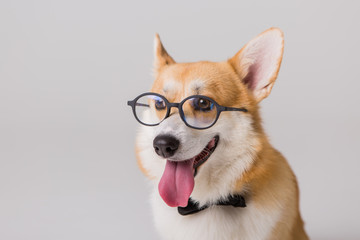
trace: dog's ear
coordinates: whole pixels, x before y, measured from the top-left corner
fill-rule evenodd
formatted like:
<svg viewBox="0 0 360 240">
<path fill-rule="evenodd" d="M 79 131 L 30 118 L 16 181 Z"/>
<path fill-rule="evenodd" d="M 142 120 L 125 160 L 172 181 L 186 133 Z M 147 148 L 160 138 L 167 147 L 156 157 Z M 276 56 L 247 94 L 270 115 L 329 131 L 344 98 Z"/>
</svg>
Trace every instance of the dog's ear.
<svg viewBox="0 0 360 240">
<path fill-rule="evenodd" d="M 278 74 L 283 54 L 284 40 L 282 31 L 277 28 L 270 28 L 256 37 L 248 43 L 233 57 L 229 61 L 243 82 L 253 94 L 257 102 L 259 102 L 270 94 L 272 88 Z"/>
<path fill-rule="evenodd" d="M 163 45 L 158 34 L 155 35 L 154 44 L 154 66 L 154 70 L 157 71 L 162 67 L 166 65 L 174 64 L 175 62 L 172 57 L 168 54 Z"/>
</svg>

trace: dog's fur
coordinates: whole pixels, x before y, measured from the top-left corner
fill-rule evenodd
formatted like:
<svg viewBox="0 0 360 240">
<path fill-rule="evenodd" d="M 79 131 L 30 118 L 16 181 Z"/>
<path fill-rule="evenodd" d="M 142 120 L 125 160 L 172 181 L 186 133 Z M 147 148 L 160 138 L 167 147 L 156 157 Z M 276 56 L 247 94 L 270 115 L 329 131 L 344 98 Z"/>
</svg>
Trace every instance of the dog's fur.
<svg viewBox="0 0 360 240">
<path fill-rule="evenodd" d="M 153 127 L 141 126 L 136 143 L 136 153 L 140 169 L 149 177 L 154 184 L 152 203 L 156 227 L 164 239 L 185 240 L 219 240 L 246 239 L 297 240 L 308 239 L 299 211 L 299 193 L 296 178 L 285 158 L 271 146 L 261 124 L 258 103 L 269 95 L 277 76 L 281 64 L 283 49 L 283 34 L 278 28 L 271 28 L 253 39 L 228 61 L 220 62 L 177 63 L 167 54 L 157 34 L 155 38 L 155 79 L 151 92 L 162 94 L 171 102 L 179 102 L 187 96 L 198 94 L 209 96 L 221 105 L 229 107 L 245 107 L 249 112 L 222 112 L 218 121 L 213 127 L 205 130 L 198 130 L 187 127 L 181 120 L 177 109 L 173 108 L 170 116 L 157 126 Z M 203 205 L 213 203 L 232 194 L 243 194 L 246 199 L 247 208 L 235 208 L 231 206 L 213 206 L 196 214 L 185 216 L 180 215 L 176 208 L 167 206 L 159 195 L 157 186 L 164 170 L 166 160 L 156 154 L 153 147 L 153 139 L 160 134 L 172 135 L 180 141 L 180 146 L 173 158 L 178 161 L 191 158 L 198 154 L 216 134 L 220 137 L 217 148 L 207 161 L 201 165 L 195 178 L 195 187 L 190 197 Z"/>
</svg>

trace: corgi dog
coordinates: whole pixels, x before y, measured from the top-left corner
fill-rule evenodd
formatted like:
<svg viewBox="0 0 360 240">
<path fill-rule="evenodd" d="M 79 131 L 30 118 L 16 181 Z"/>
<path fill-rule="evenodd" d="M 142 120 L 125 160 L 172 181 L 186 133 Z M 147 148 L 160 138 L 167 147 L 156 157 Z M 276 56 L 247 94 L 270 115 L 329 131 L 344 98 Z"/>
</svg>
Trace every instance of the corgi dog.
<svg viewBox="0 0 360 240">
<path fill-rule="evenodd" d="M 157 34 L 155 38 L 155 52 L 154 71 L 155 79 L 150 92 L 144 93 L 128 103 L 132 108 L 135 118 L 141 123 L 136 140 L 136 155 L 140 169 L 152 181 L 153 191 L 151 199 L 155 224 L 162 238 L 168 240 L 253 240 L 257 239 L 278 240 L 303 240 L 308 239 L 299 210 L 299 192 L 296 178 L 285 158 L 270 143 L 263 129 L 259 112 L 259 102 L 269 95 L 277 77 L 282 59 L 284 46 L 283 32 L 277 28 L 271 28 L 262 33 L 249 42 L 231 58 L 222 62 L 203 61 L 191 63 L 177 63 L 166 51 Z"/>
</svg>

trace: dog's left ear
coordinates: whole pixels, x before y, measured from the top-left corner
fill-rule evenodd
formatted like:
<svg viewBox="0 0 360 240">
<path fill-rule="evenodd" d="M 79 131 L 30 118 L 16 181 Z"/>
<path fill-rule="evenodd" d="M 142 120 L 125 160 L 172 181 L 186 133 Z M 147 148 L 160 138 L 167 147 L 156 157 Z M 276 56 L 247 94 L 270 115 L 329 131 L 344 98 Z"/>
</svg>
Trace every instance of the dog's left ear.
<svg viewBox="0 0 360 240">
<path fill-rule="evenodd" d="M 166 65 L 174 64 L 175 62 L 171 56 L 169 55 L 161 42 L 160 38 L 158 34 L 155 35 L 154 44 L 154 65 L 155 71 L 159 71 L 160 69 L 161 68 Z"/>
<path fill-rule="evenodd" d="M 253 94 L 257 103 L 269 95 L 277 77 L 280 66 L 282 60 L 284 43 L 283 34 L 281 30 L 277 28 L 270 28 L 256 37 L 248 43 L 233 57 L 229 61 L 243 82 Z"/>
</svg>

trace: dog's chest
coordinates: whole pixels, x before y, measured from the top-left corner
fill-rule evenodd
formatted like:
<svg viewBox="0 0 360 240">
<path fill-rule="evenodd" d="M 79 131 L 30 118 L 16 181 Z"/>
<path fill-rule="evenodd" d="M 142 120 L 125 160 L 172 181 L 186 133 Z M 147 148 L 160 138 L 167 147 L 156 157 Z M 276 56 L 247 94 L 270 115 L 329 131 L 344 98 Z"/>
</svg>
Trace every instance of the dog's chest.
<svg viewBox="0 0 360 240">
<path fill-rule="evenodd" d="M 279 218 L 279 212 L 256 208 L 251 202 L 247 204 L 247 208 L 235 208 L 231 206 L 214 206 L 197 213 L 191 215 L 185 216 L 180 215 L 176 208 L 168 207 L 155 193 L 152 200 L 153 210 L 155 220 L 155 224 L 157 228 L 164 240 L 224 240 L 234 240 L 247 239 L 251 240 L 262 239 L 267 239 L 273 228 Z"/>
</svg>

